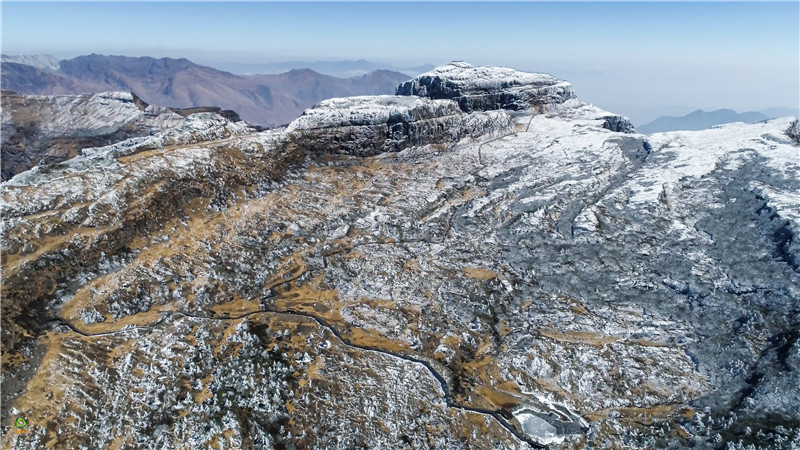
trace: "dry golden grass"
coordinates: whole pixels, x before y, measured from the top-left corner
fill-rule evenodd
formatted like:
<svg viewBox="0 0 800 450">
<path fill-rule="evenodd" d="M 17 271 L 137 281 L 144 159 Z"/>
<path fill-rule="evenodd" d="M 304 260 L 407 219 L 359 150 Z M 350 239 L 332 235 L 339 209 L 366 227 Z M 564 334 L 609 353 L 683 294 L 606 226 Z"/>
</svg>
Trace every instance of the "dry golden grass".
<svg viewBox="0 0 800 450">
<path fill-rule="evenodd" d="M 491 270 L 486 268 L 479 268 L 465 267 L 463 270 L 468 277 L 480 280 L 489 280 L 499 278 L 498 274 Z"/>
</svg>

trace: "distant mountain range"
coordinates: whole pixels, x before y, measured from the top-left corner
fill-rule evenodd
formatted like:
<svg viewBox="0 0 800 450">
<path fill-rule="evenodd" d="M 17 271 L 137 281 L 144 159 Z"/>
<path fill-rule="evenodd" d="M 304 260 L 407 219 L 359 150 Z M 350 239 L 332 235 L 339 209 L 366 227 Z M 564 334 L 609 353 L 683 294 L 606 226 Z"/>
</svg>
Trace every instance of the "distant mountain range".
<svg viewBox="0 0 800 450">
<path fill-rule="evenodd" d="M 683 116 L 662 116 L 644 125 L 636 127 L 637 131 L 646 134 L 660 132 L 686 130 L 690 131 L 710 128 L 716 125 L 735 122 L 754 123 L 775 118 L 793 115 L 797 113 L 789 108 L 772 108 L 758 112 L 753 111 L 740 113 L 730 109 L 721 109 L 709 112 L 701 110 L 697 110 Z"/>
<path fill-rule="evenodd" d="M 275 74 L 282 73 L 299 68 L 308 68 L 320 73 L 337 77 L 349 77 L 360 76 L 378 70 L 386 70 L 403 73 L 411 77 L 432 70 L 435 66 L 431 64 L 426 64 L 410 67 L 400 67 L 393 65 L 368 61 L 363 60 L 323 61 L 296 61 L 261 63 L 238 62 L 218 64 L 218 68 L 238 74 Z"/>
<path fill-rule="evenodd" d="M 321 74 L 311 69 L 294 69 L 282 74 L 242 76 L 196 64 L 186 59 L 114 56 L 92 54 L 58 62 L 58 70 L 53 70 L 53 60 L 45 57 L 3 57 L 1 89 L 28 94 L 73 94 L 112 91 L 130 91 L 149 103 L 181 108 L 204 106 L 216 106 L 237 111 L 244 120 L 262 125 L 273 126 L 287 123 L 311 106 L 327 98 L 361 95 L 393 94 L 396 86 L 410 78 L 407 74 L 386 70 L 376 70 L 360 76 L 341 78 Z"/>
</svg>

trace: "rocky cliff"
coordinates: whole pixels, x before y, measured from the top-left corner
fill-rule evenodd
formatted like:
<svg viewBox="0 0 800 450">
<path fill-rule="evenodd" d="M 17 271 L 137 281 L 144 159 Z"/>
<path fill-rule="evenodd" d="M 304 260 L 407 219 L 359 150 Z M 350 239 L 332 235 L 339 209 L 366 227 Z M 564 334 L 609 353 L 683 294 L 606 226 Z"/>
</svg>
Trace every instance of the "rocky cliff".
<svg viewBox="0 0 800 450">
<path fill-rule="evenodd" d="M 94 149 L 43 172 L 38 166 L 2 184 L 3 350 L 2 423 L 4 448 L 207 448 L 433 448 L 736 447 L 790 448 L 799 444 L 800 280 L 797 237 L 800 215 L 798 150 L 782 133 L 791 120 L 647 136 L 620 129 L 614 115 L 578 101 L 568 84 L 545 76 L 458 64 L 436 70 L 397 88 L 401 96 L 362 97 L 325 101 L 286 127 L 263 132 L 212 113 L 195 114 L 171 130 Z M 17 416 L 28 419 L 24 433 L 11 430 Z"/>
<path fill-rule="evenodd" d="M 416 97 L 380 96 L 343 98 L 327 100 L 308 110 L 299 118 L 290 124 L 287 130 L 305 150 L 314 153 L 340 153 L 358 156 L 370 156 L 388 152 L 398 152 L 407 148 L 429 144 L 444 145 L 458 141 L 466 137 L 475 137 L 504 131 L 512 124 L 508 114 L 500 112 L 464 114 L 455 102 L 450 100 L 432 100 Z"/>
<path fill-rule="evenodd" d="M 461 61 L 433 69 L 399 85 L 396 90 L 396 95 L 425 97 L 433 99 L 447 99 L 455 101 L 464 112 L 503 110 L 515 111 L 532 109 L 539 112 L 549 111 L 554 112 L 565 106 L 570 108 L 579 103 L 572 88 L 569 83 L 546 74 L 527 73 L 504 67 L 476 67 Z M 628 118 L 616 115 L 607 115 L 602 117 L 603 127 L 612 131 L 630 133 L 636 131 Z M 596 109 L 594 113 L 604 113 Z"/>
<path fill-rule="evenodd" d="M 520 72 L 510 68 L 494 67 L 476 67 L 464 62 L 454 62 L 448 65 L 439 67 L 402 84 L 396 90 L 396 95 L 410 95 L 440 99 L 454 99 L 465 112 L 493 110 L 494 109 L 525 110 L 531 108 L 541 108 L 553 104 L 561 104 L 568 100 L 576 98 L 571 85 L 546 74 L 537 74 Z"/>
</svg>

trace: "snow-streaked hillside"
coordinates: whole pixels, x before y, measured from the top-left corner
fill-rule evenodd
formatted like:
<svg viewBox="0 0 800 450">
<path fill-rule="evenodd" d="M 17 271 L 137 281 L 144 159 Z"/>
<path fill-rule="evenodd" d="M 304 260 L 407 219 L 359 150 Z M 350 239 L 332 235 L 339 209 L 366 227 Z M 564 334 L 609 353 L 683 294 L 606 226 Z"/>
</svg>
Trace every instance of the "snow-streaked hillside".
<svg viewBox="0 0 800 450">
<path fill-rule="evenodd" d="M 146 104 L 129 92 L 108 92 L 97 94 L 50 96 L 30 96 L 4 92 L 2 99 L 2 172 L 4 181 L 19 173 L 38 165 L 52 165 L 76 156 L 85 148 L 115 143 L 132 137 L 152 135 L 183 123 L 185 118 L 165 107 Z"/>
<path fill-rule="evenodd" d="M 524 84 L 471 80 L 463 71 L 490 77 L 507 69 L 471 68 L 459 62 L 413 80 L 417 95 L 335 99 L 317 105 L 287 127 L 263 132 L 215 115 L 196 115 L 168 131 L 95 149 L 44 172 L 37 168 L 2 184 L 3 315 L 3 420 L 24 415 L 33 426 L 26 434 L 5 432 L 2 447 L 83 446 L 274 448 L 688 448 L 792 448 L 800 445 L 800 354 L 799 148 L 784 136 L 789 119 L 691 132 L 638 135 L 625 119 L 577 100 L 568 83 L 533 74 Z M 104 426 L 84 426 L 102 414 Z M 433 93 L 428 86 L 449 86 Z"/>
</svg>

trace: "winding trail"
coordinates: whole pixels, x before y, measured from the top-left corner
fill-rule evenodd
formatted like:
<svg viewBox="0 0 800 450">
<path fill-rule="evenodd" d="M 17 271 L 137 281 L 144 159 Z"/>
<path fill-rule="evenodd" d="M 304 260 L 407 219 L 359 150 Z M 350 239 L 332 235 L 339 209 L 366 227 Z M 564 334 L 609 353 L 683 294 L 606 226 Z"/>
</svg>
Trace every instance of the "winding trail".
<svg viewBox="0 0 800 450">
<path fill-rule="evenodd" d="M 527 124 L 524 130 L 513 131 L 508 133 L 488 140 L 478 145 L 477 153 L 478 155 L 478 163 L 479 167 L 475 170 L 469 173 L 477 178 L 477 173 L 486 168 L 487 166 L 483 161 L 482 154 L 482 150 L 483 146 L 509 137 L 515 136 L 523 132 L 528 132 L 533 119 L 537 114 L 532 114 L 529 119 Z"/>
<path fill-rule="evenodd" d="M 340 331 L 325 319 L 312 314 L 291 309 L 279 310 L 260 309 L 233 316 L 229 315 L 214 316 L 176 311 L 161 311 L 159 319 L 146 325 L 130 325 L 118 330 L 99 332 L 85 332 L 60 315 L 49 321 L 63 326 L 70 331 L 85 337 L 98 337 L 152 329 L 166 321 L 168 316 L 181 316 L 200 320 L 237 321 L 251 316 L 265 314 L 289 316 L 312 321 L 335 336 L 346 347 L 363 351 L 373 352 L 423 366 L 439 384 L 448 407 L 492 417 L 518 440 L 527 444 L 532 448 L 543 449 L 547 447 L 516 428 L 512 423 L 514 417 L 511 412 L 505 409 L 493 410 L 463 405 L 455 401 L 450 388 L 443 375 L 438 372 L 430 362 L 425 359 L 373 346 L 357 344 L 342 335 Z M 479 179 L 478 173 L 487 167 L 483 160 L 482 151 L 483 146 L 527 131 L 535 115 L 531 115 L 524 130 L 516 131 L 493 138 L 478 145 L 478 167 L 469 174 Z M 323 255 L 323 260 L 334 255 L 351 251 L 359 246 L 372 245 L 426 242 L 421 240 L 382 242 L 364 242 L 332 251 Z M 272 288 L 295 281 L 316 269 L 306 268 L 273 286 Z"/>
<path fill-rule="evenodd" d="M 272 310 L 256 310 L 234 316 L 211 316 L 175 311 L 162 311 L 160 319 L 153 323 L 143 326 L 130 327 L 114 331 L 91 333 L 84 332 L 62 317 L 50 320 L 65 326 L 68 330 L 85 337 L 96 337 L 123 333 L 131 331 L 152 329 L 161 323 L 169 316 L 180 316 L 202 320 L 231 321 L 238 321 L 254 315 L 269 314 L 303 318 L 313 321 L 320 327 L 327 330 L 332 334 L 345 346 L 355 349 L 378 353 L 388 356 L 424 366 L 437 381 L 442 389 L 445 401 L 448 407 L 493 417 L 501 426 L 507 430 L 519 440 L 526 443 L 533 448 L 546 450 L 547 446 L 540 444 L 527 435 L 519 431 L 510 421 L 514 417 L 509 411 L 501 409 L 493 410 L 462 405 L 455 401 L 444 377 L 428 361 L 389 350 L 371 346 L 357 344 L 345 337 L 325 319 L 308 313 L 289 309 L 284 311 Z"/>
</svg>

